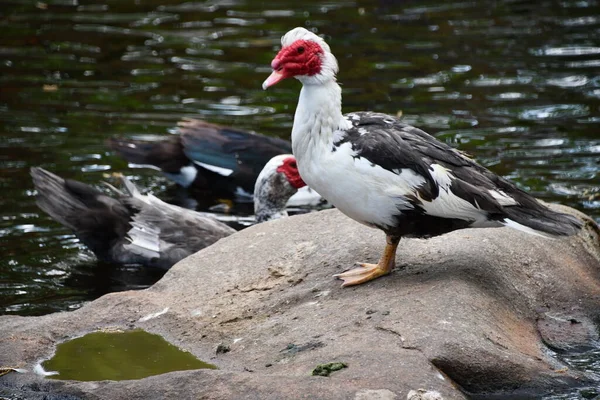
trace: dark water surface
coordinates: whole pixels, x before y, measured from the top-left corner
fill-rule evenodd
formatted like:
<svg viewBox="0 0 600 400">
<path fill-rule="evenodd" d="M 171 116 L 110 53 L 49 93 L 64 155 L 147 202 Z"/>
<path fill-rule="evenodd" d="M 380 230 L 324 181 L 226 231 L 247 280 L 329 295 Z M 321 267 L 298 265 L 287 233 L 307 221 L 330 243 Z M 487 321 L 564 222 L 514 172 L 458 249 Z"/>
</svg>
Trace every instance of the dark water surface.
<svg viewBox="0 0 600 400">
<path fill-rule="evenodd" d="M 600 5 L 595 0 L 537 1 L 269 1 L 75 0 L 31 1 L 3 0 L 0 9 L 0 173 L 1 197 L 0 314 L 36 315 L 80 307 L 82 303 L 110 291 L 146 287 L 161 276 L 160 272 L 99 264 L 78 242 L 72 233 L 43 214 L 35 205 L 29 168 L 38 165 L 66 177 L 96 184 L 109 172 L 122 171 L 164 200 L 180 202 L 176 188 L 152 170 L 132 169 L 106 149 L 103 141 L 110 136 L 144 137 L 171 134 L 180 117 L 195 117 L 288 138 L 300 83 L 287 81 L 266 92 L 260 90 L 282 34 L 299 24 L 325 34 L 340 62 L 345 111 L 372 110 L 403 115 L 404 119 L 473 155 L 480 162 L 545 200 L 569 204 L 600 220 Z M 218 202 L 205 199 L 203 209 Z"/>
</svg>

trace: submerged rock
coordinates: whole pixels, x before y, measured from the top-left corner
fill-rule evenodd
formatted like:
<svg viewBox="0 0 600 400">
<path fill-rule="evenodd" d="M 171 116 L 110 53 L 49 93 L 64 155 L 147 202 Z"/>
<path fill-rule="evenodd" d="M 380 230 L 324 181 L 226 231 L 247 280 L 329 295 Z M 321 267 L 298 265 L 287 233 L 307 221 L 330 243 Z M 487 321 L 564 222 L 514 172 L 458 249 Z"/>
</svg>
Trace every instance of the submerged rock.
<svg viewBox="0 0 600 400">
<path fill-rule="evenodd" d="M 57 343 L 86 332 L 109 328 L 128 329 L 139 328 L 162 335 L 166 340 L 217 366 L 219 370 L 178 371 L 134 381 L 102 382 L 51 381 L 32 374 L 9 374 L 0 378 L 0 390 L 17 387 L 97 399 L 157 399 L 161 398 L 262 399 L 303 398 L 351 399 L 362 398 L 405 398 L 413 388 L 424 388 L 446 399 L 463 399 L 469 396 L 508 395 L 523 396 L 590 383 L 592 378 L 569 369 L 551 356 L 549 350 L 582 348 L 593 344 L 600 315 L 600 237 L 597 226 L 590 219 L 580 236 L 561 239 L 545 239 L 505 228 L 458 231 L 428 240 L 402 239 L 398 251 L 397 268 L 392 274 L 362 285 L 343 289 L 331 276 L 353 266 L 354 261 L 376 261 L 385 243 L 382 232 L 363 227 L 333 210 L 265 223 L 232 235 L 177 264 L 151 289 L 109 294 L 75 311 L 36 317 L 0 317 L 0 366 L 32 367 L 41 359 L 50 357 Z M 326 378 L 310 375 L 316 365 L 342 360 L 347 366 Z M 576 328 L 559 322 L 566 317 L 583 322 Z M 220 343 L 229 346 L 229 352 L 214 352 Z M 568 341 L 560 333 L 563 328 L 568 330 Z"/>
</svg>

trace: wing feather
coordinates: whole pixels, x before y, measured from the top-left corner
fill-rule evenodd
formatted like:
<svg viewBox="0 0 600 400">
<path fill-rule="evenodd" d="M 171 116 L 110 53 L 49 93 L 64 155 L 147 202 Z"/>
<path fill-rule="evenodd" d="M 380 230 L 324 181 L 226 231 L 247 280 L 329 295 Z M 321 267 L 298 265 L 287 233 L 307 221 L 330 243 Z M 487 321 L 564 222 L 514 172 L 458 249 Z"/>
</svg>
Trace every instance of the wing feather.
<svg viewBox="0 0 600 400">
<path fill-rule="evenodd" d="M 388 115 L 369 112 L 347 114 L 347 118 L 354 125 L 334 145 L 350 142 L 355 153 L 355 157 L 360 157 L 387 170 L 397 173 L 405 169 L 410 169 L 424 178 L 424 183 L 416 190 L 414 202 L 422 204 L 440 198 L 440 190 L 445 190 L 444 197 L 449 193 L 461 200 L 470 203 L 474 210 L 466 213 L 466 217 L 476 210 L 490 214 L 502 213 L 502 205 L 518 204 L 519 200 L 512 198 L 512 193 L 520 192 L 513 184 L 497 176 L 468 157 L 463 153 L 440 141 L 423 131 Z M 449 174 L 441 174 L 440 171 L 447 171 Z"/>
</svg>

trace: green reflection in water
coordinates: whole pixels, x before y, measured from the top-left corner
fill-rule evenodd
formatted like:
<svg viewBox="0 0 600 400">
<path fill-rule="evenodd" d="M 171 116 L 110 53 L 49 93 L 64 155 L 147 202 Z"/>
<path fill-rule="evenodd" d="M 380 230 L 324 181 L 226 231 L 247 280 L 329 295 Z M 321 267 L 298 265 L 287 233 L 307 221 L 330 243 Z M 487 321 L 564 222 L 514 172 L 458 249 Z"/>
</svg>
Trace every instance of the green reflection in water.
<svg viewBox="0 0 600 400">
<path fill-rule="evenodd" d="M 125 332 L 94 332 L 58 345 L 56 355 L 42 364 L 45 370 L 58 372 L 60 374 L 48 376 L 52 379 L 88 381 L 111 380 L 122 380 L 139 379 L 172 371 L 198 369 L 216 369 L 216 366 L 201 361 L 191 354 L 180 349 L 164 340 L 161 336 L 149 333 L 142 330 L 133 330 Z"/>
</svg>

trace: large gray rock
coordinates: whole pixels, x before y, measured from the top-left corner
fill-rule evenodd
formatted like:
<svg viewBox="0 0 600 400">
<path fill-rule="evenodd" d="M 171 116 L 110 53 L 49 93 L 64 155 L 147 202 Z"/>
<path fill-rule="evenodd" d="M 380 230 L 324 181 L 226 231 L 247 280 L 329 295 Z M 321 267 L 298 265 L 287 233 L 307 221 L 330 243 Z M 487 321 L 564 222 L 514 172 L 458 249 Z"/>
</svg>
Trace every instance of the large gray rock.
<svg viewBox="0 0 600 400">
<path fill-rule="evenodd" d="M 76 311 L 37 317 L 0 317 L 0 366 L 17 366 L 31 369 L 40 359 L 51 356 L 56 343 L 87 332 L 105 328 L 143 328 L 218 366 L 220 370 L 180 371 L 135 381 L 99 382 L 48 381 L 33 374 L 8 374 L 0 379 L 0 393 L 23 390 L 99 399 L 151 399 L 174 398 L 256 399 L 308 398 L 313 399 L 405 399 L 411 390 L 424 389 L 450 399 L 465 399 L 462 391 L 481 396 L 502 393 L 524 396 L 588 382 L 590 378 L 567 368 L 549 354 L 549 350 L 586 349 L 599 337 L 595 322 L 600 321 L 600 234 L 596 224 L 588 219 L 580 236 L 561 239 L 546 239 L 507 229 L 462 230 L 428 240 L 402 239 L 398 250 L 397 269 L 390 275 L 362 285 L 343 289 L 331 276 L 353 266 L 356 261 L 376 261 L 385 244 L 384 234 L 353 222 L 334 209 L 260 224 L 230 236 L 177 264 L 151 289 L 106 295 Z M 348 367 L 325 377 L 310 376 L 317 364 L 340 361 Z M 215 352 L 219 345 L 229 346 L 230 352 Z"/>
</svg>

